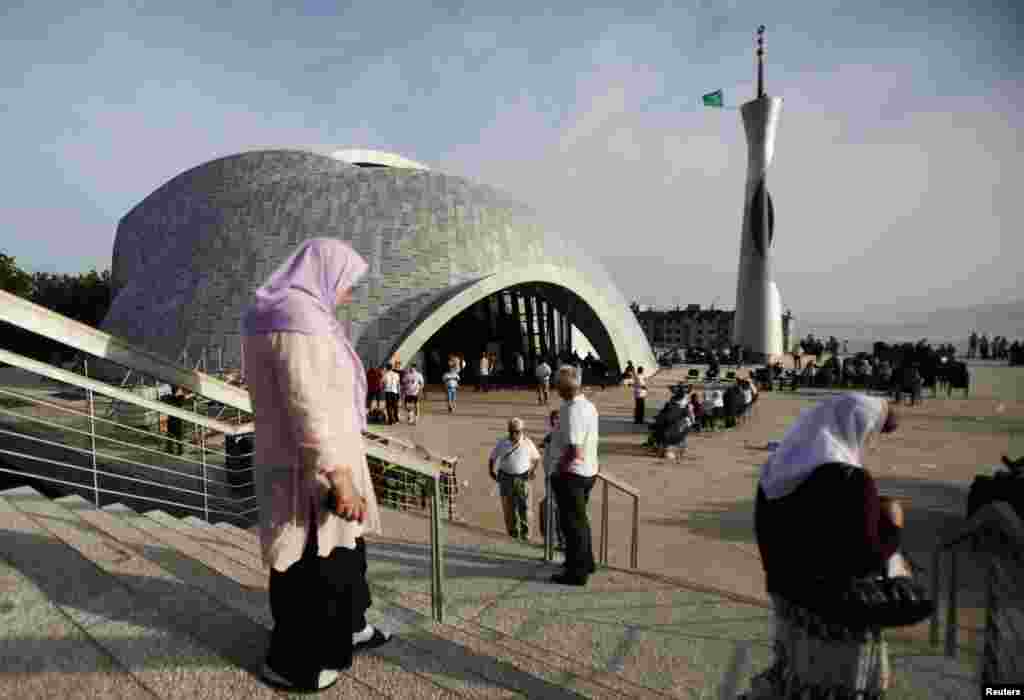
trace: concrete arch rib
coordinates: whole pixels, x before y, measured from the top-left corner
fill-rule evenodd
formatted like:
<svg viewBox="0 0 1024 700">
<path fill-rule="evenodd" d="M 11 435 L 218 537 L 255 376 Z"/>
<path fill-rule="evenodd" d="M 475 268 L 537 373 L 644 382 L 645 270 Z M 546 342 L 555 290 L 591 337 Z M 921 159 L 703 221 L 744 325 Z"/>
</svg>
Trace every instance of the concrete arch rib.
<svg viewBox="0 0 1024 700">
<path fill-rule="evenodd" d="M 620 308 L 618 304 L 607 301 L 607 295 L 579 273 L 566 267 L 542 264 L 524 266 L 486 276 L 467 286 L 412 323 L 389 355 L 410 358 L 420 351 L 433 335 L 464 310 L 486 297 L 513 286 L 525 284 L 551 285 L 568 292 L 563 300 L 553 299 L 553 304 L 564 311 L 568 299 L 569 318 L 588 338 L 610 366 L 621 370 L 629 359 L 653 374 L 657 369 L 656 360 L 647 340 L 628 307 Z M 587 321 L 596 318 L 601 328 L 595 328 Z M 573 304 L 583 304 L 575 314 L 572 309 Z"/>
</svg>

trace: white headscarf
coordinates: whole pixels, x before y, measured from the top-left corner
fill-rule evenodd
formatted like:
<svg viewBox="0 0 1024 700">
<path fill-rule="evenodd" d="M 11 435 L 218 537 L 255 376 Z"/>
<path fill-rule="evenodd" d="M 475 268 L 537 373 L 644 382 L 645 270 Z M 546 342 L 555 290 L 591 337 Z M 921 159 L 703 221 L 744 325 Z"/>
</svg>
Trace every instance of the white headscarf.
<svg viewBox="0 0 1024 700">
<path fill-rule="evenodd" d="M 774 454 L 762 467 L 760 483 L 768 499 L 777 499 L 792 493 L 820 465 L 835 462 L 861 467 L 863 450 L 866 441 L 871 434 L 881 430 L 888 412 L 888 403 L 882 399 L 857 393 L 844 393 L 827 398 L 804 412 L 788 430 Z"/>
</svg>

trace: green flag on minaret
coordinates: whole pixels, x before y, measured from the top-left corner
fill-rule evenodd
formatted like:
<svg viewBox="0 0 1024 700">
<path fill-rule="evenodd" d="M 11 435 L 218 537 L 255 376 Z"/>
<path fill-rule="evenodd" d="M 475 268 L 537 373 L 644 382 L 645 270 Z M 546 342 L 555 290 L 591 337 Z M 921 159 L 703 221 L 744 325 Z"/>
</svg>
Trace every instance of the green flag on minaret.
<svg viewBox="0 0 1024 700">
<path fill-rule="evenodd" d="M 702 96 L 704 106 L 723 108 L 724 105 L 723 100 L 723 91 L 720 89 Z"/>
</svg>

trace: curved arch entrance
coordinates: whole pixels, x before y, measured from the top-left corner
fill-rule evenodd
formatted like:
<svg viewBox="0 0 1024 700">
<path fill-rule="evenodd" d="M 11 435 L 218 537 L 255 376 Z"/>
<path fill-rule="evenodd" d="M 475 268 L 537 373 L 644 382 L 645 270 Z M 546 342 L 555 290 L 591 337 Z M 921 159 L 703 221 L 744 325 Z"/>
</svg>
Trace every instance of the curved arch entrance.
<svg viewBox="0 0 1024 700">
<path fill-rule="evenodd" d="M 579 329 L 610 370 L 618 373 L 629 359 L 640 365 L 654 366 L 654 358 L 646 339 L 628 308 L 622 309 L 603 305 L 604 295 L 581 278 L 567 280 L 565 269 L 539 265 L 532 268 L 492 275 L 460 288 L 457 292 L 432 307 L 412 324 L 391 352 L 405 362 L 422 351 L 429 381 L 437 379 L 450 354 L 461 353 L 470 364 L 484 351 L 496 351 L 504 367 L 512 367 L 517 351 L 523 354 L 527 368 L 532 368 L 541 358 L 572 351 L 571 327 Z"/>
</svg>

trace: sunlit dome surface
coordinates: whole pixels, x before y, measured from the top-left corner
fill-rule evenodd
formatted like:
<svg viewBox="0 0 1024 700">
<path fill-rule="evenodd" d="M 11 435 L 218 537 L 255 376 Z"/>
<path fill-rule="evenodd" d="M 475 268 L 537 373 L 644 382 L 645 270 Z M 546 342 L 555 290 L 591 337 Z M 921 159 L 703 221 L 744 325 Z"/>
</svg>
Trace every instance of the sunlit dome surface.
<svg viewBox="0 0 1024 700">
<path fill-rule="evenodd" d="M 365 167 L 391 167 L 429 171 L 430 167 L 394 153 L 365 149 L 343 149 L 331 153 L 331 157 L 349 163 Z"/>
</svg>

